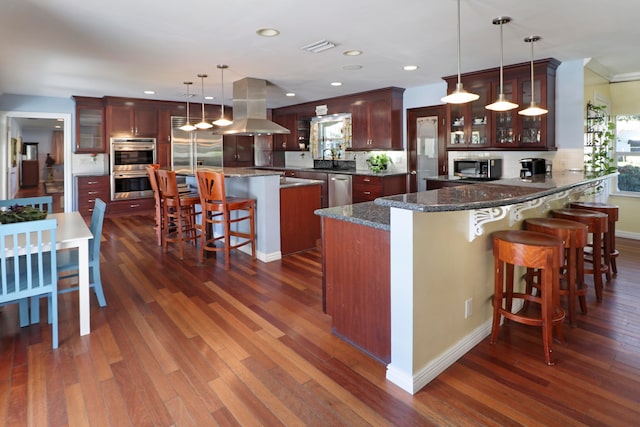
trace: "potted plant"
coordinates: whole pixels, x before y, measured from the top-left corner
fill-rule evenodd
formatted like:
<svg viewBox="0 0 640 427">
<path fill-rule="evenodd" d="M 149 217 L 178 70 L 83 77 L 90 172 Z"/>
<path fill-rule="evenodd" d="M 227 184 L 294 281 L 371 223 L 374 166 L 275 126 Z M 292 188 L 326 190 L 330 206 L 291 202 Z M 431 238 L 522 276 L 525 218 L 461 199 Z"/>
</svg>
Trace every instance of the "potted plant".
<svg viewBox="0 0 640 427">
<path fill-rule="evenodd" d="M 390 157 L 385 153 L 378 154 L 372 154 L 366 161 L 369 167 L 374 173 L 378 173 L 382 171 L 386 170 L 388 165 L 391 161 Z"/>
</svg>

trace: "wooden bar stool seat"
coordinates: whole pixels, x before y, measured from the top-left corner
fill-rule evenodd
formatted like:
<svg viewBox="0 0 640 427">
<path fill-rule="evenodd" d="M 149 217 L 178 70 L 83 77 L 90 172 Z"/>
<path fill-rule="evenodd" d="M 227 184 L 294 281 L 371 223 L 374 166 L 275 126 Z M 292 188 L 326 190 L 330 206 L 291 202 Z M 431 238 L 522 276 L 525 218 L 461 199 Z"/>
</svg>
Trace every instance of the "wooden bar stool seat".
<svg viewBox="0 0 640 427">
<path fill-rule="evenodd" d="M 588 228 L 588 233 L 592 235 L 593 249 L 593 255 L 589 258 L 585 257 L 585 262 L 591 263 L 591 268 L 585 268 L 584 273 L 593 275 L 594 285 L 598 302 L 602 302 L 602 295 L 603 285 L 602 274 L 606 274 L 609 269 L 609 256 L 610 252 L 608 240 L 603 238 L 604 233 L 608 231 L 608 218 L 606 214 L 594 211 L 579 209 L 562 208 L 564 209 L 556 209 L 551 211 L 552 217 L 570 220 L 585 224 Z"/>
<path fill-rule="evenodd" d="M 607 214 L 608 218 L 608 229 L 607 233 L 608 237 L 610 252 L 610 258 L 609 263 L 610 271 L 607 276 L 608 280 L 610 280 L 610 275 L 617 275 L 617 268 L 616 259 L 620 253 L 616 248 L 615 229 L 616 225 L 615 225 L 619 218 L 619 206 L 596 202 L 574 202 L 569 205 L 570 208 L 590 210 L 596 211 L 602 213 Z"/>
<path fill-rule="evenodd" d="M 166 252 L 168 248 L 168 243 L 178 243 L 179 247 L 180 259 L 184 258 L 184 241 L 190 241 L 197 242 L 200 229 L 196 222 L 196 205 L 200 204 L 200 197 L 197 195 L 181 195 L 178 189 L 175 172 L 173 171 L 158 169 L 156 173 L 157 182 L 160 195 L 163 213 L 162 217 L 163 239 L 162 238 L 163 250 Z"/>
<path fill-rule="evenodd" d="M 576 326 L 576 301 L 579 300 L 582 312 L 587 313 L 586 295 L 588 290 L 584 282 L 584 249 L 587 244 L 588 234 L 588 227 L 582 223 L 558 218 L 531 218 L 524 221 L 524 226 L 526 230 L 543 233 L 561 238 L 564 243 L 565 253 L 565 264 L 562 269 L 560 288 L 559 292 L 561 296 L 567 296 L 569 321 L 572 326 Z"/>
<path fill-rule="evenodd" d="M 566 315 L 559 303 L 559 275 L 560 269 L 564 264 L 564 244 L 560 238 L 545 234 L 522 230 L 510 230 L 493 232 L 494 278 L 493 318 L 490 344 L 496 343 L 502 318 L 529 325 L 541 327 L 545 357 L 547 365 L 554 365 L 552 349 L 553 333 L 554 327 L 558 339 L 562 342 L 562 323 Z M 540 269 L 540 295 L 533 295 L 523 292 L 514 291 L 514 266 L 536 269 Z M 540 307 L 540 312 L 532 315 L 522 310 L 516 313 L 512 313 L 513 299 L 521 299 L 535 304 Z"/>
</svg>

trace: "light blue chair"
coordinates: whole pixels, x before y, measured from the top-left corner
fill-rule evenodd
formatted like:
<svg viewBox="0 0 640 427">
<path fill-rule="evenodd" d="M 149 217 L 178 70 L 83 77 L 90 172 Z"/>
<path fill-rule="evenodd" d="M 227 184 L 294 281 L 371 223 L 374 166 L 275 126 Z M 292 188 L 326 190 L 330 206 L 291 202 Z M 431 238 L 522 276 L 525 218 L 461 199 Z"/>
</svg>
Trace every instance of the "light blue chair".
<svg viewBox="0 0 640 427">
<path fill-rule="evenodd" d="M 52 348 L 58 348 L 58 316 L 56 244 L 56 233 L 57 221 L 53 219 L 42 220 L 0 225 L 0 253 L 5 255 L 7 244 L 12 244 L 13 248 L 21 246 L 25 248 L 31 248 L 31 253 L 24 255 L 7 257 L 3 255 L 0 261 L 0 305 L 5 305 L 11 303 L 17 303 L 21 305 L 20 322 L 22 327 L 24 319 L 28 325 L 28 314 L 24 317 L 22 308 L 26 308 L 28 299 L 33 298 L 36 302 L 40 296 L 47 296 L 49 304 L 49 320 L 52 325 Z"/>
<path fill-rule="evenodd" d="M 52 196 L 39 196 L 37 197 L 30 197 L 14 199 L 0 200 L 0 208 L 8 208 L 15 205 L 27 206 L 31 206 L 51 214 L 53 207 L 53 200 Z"/>
<path fill-rule="evenodd" d="M 106 306 L 106 302 L 102 286 L 100 270 L 100 244 L 104 219 L 106 208 L 106 203 L 99 198 L 96 198 L 90 226 L 93 237 L 89 242 L 89 275 L 90 285 L 96 294 L 100 307 Z M 78 249 L 58 252 L 58 271 L 60 279 L 64 279 L 78 276 Z M 60 294 L 79 290 L 78 286 L 61 289 L 58 291 Z"/>
</svg>

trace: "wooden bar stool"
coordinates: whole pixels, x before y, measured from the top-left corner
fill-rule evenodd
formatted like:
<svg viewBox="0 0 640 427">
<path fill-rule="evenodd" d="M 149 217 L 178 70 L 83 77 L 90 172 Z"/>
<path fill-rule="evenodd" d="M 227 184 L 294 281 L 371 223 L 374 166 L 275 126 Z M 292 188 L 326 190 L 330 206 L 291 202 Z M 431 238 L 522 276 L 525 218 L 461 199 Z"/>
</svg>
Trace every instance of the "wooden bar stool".
<svg viewBox="0 0 640 427">
<path fill-rule="evenodd" d="M 180 259 L 183 259 L 184 254 L 183 243 L 191 240 L 195 243 L 199 236 L 199 228 L 196 223 L 196 216 L 197 214 L 195 206 L 201 202 L 199 196 L 181 196 L 178 190 L 175 171 L 172 171 L 160 169 L 156 171 L 157 182 L 163 210 L 163 250 L 166 252 L 168 248 L 168 243 L 179 243 Z"/>
<path fill-rule="evenodd" d="M 568 312 L 570 324 L 575 327 L 576 309 L 576 300 L 579 300 L 582 312 L 587 314 L 587 307 L 586 300 L 587 288 L 584 282 L 584 249 L 587 244 L 588 234 L 588 227 L 582 223 L 558 218 L 532 218 L 524 220 L 524 226 L 526 230 L 543 233 L 561 238 L 564 243 L 565 253 L 565 264 L 562 270 L 560 287 L 559 294 L 568 296 Z M 562 283 L 567 284 L 564 288 Z M 528 287 L 527 292 L 531 291 Z"/>
<path fill-rule="evenodd" d="M 608 219 L 607 215 L 599 212 L 580 209 L 574 209 L 564 208 L 551 211 L 552 217 L 566 219 L 579 222 L 588 226 L 588 233 L 592 235 L 593 247 L 593 253 L 591 259 L 585 257 L 585 262 L 590 262 L 592 268 L 584 270 L 585 274 L 592 274 L 594 279 L 594 285 L 598 302 L 602 302 L 602 291 L 603 287 L 602 274 L 606 274 L 609 269 L 609 256 L 610 252 L 608 240 L 603 238 L 604 233 L 608 231 Z"/>
<path fill-rule="evenodd" d="M 230 251 L 245 245 L 251 244 L 252 259 L 256 260 L 256 244 L 255 219 L 256 199 L 227 196 L 225 191 L 224 174 L 210 171 L 197 171 L 196 175 L 202 208 L 202 219 L 201 240 L 200 261 L 204 262 L 204 251 L 223 251 L 225 258 L 225 270 L 230 268 Z M 222 234 L 215 237 L 216 225 L 222 228 Z M 239 224 L 248 220 L 248 227 L 240 229 Z M 216 247 L 216 242 L 223 242 L 221 247 Z"/>
<path fill-rule="evenodd" d="M 490 343 L 495 344 L 498 336 L 501 317 L 506 319 L 529 325 L 541 327 L 546 364 L 554 365 L 552 350 L 553 330 L 555 326 L 557 338 L 562 342 L 562 322 L 566 315 L 559 303 L 559 275 L 560 269 L 564 264 L 564 244 L 560 238 L 545 234 L 529 231 L 515 230 L 493 232 L 494 275 L 493 319 Z M 540 280 L 539 284 L 541 291 L 539 296 L 521 292 L 514 292 L 514 269 L 516 265 L 527 268 L 540 269 Z M 535 303 L 540 306 L 540 313 L 536 315 L 530 315 L 523 310 L 516 313 L 512 313 L 513 298 Z"/>
<path fill-rule="evenodd" d="M 162 246 L 162 233 L 163 225 L 162 212 L 163 212 L 161 199 L 160 194 L 158 187 L 156 175 L 156 171 L 160 168 L 160 164 L 151 164 L 145 167 L 148 175 L 150 184 L 154 195 L 155 205 L 155 226 L 157 241 L 158 246 Z"/>
<path fill-rule="evenodd" d="M 619 218 L 619 206 L 596 202 L 574 202 L 569 205 L 570 208 L 591 210 L 607 214 L 608 218 L 608 233 L 609 247 L 611 252 L 609 261 L 610 271 L 607 276 L 609 281 L 611 273 L 614 277 L 617 273 L 617 268 L 616 259 L 619 254 L 618 250 L 616 248 L 615 231 L 615 225 Z"/>
</svg>

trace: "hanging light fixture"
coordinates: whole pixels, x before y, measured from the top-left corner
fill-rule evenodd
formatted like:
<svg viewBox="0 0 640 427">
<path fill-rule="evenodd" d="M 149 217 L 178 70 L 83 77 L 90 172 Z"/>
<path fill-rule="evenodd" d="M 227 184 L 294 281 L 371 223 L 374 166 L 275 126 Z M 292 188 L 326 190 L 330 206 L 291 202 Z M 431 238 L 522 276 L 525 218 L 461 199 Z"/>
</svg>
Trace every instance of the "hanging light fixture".
<svg viewBox="0 0 640 427">
<path fill-rule="evenodd" d="M 512 19 L 509 17 L 498 17 L 491 22 L 495 25 L 500 25 L 500 41 L 501 43 L 500 48 L 501 52 L 500 65 L 500 91 L 497 99 L 494 103 L 490 104 L 485 107 L 486 108 L 493 111 L 499 111 L 499 112 L 512 110 L 518 107 L 518 104 L 512 102 L 506 99 L 503 88 L 503 24 L 509 23 Z"/>
<path fill-rule="evenodd" d="M 460 104 L 470 102 L 478 99 L 479 95 L 468 92 L 464 90 L 463 85 L 461 81 L 460 52 L 460 0 L 458 0 L 457 4 L 458 12 L 458 33 L 457 56 L 457 74 L 458 78 L 455 90 L 450 94 L 442 98 L 441 101 L 446 103 L 455 104 Z"/>
<path fill-rule="evenodd" d="M 222 127 L 227 126 L 233 123 L 233 122 L 229 120 L 224 117 L 224 70 L 229 66 L 221 64 L 216 67 L 221 70 L 221 85 L 222 93 L 221 110 L 221 114 L 220 118 L 213 122 L 214 125 Z"/>
<path fill-rule="evenodd" d="M 208 77 L 208 75 L 206 74 L 198 74 L 198 77 L 201 78 L 201 84 L 202 106 L 202 119 L 200 123 L 195 124 L 195 127 L 199 129 L 209 129 L 213 127 L 213 125 L 212 124 L 205 121 L 205 116 L 204 93 L 204 78 Z"/>
<path fill-rule="evenodd" d="M 193 131 L 198 128 L 190 124 L 189 113 L 189 99 L 190 97 L 189 88 L 193 83 L 189 81 L 185 81 L 184 84 L 185 84 L 187 88 L 186 97 L 187 98 L 186 103 L 186 124 L 180 127 L 181 130 L 189 132 L 189 131 Z"/>
<path fill-rule="evenodd" d="M 535 42 L 540 40 L 542 38 L 539 36 L 532 36 L 524 38 L 524 41 L 531 44 L 531 101 L 529 106 L 525 109 L 518 112 L 518 114 L 526 116 L 538 116 L 546 114 L 549 111 L 543 108 L 542 108 L 536 104 L 534 94 L 534 48 L 533 46 Z"/>
</svg>

